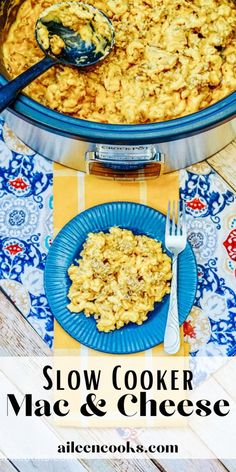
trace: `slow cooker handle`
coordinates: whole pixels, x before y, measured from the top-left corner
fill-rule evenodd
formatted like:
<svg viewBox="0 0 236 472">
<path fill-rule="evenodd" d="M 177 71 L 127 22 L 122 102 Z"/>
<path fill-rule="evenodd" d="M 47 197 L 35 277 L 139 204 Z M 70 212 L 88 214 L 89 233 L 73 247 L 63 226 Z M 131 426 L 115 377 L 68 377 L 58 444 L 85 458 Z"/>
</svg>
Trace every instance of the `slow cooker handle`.
<svg viewBox="0 0 236 472">
<path fill-rule="evenodd" d="M 130 181 L 137 181 L 157 178 L 163 173 L 164 165 L 164 154 L 157 152 L 154 146 L 150 145 L 131 146 L 101 145 L 96 145 L 95 151 L 88 151 L 85 156 L 86 166 L 86 171 L 87 173 L 98 177 L 115 180 Z"/>
</svg>

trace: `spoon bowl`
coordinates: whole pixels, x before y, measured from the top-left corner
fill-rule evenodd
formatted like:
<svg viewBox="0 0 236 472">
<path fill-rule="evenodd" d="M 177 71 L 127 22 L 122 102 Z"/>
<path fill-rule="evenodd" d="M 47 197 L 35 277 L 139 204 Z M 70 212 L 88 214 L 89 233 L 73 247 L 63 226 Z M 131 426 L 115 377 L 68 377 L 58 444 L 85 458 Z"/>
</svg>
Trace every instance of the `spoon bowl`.
<svg viewBox="0 0 236 472">
<path fill-rule="evenodd" d="M 35 35 L 39 46 L 45 54 L 64 64 L 79 67 L 90 66 L 104 59 L 110 52 L 113 47 L 115 40 L 115 33 L 114 28 L 109 18 L 101 11 L 91 5 L 80 2 L 66 2 L 53 5 L 43 11 L 36 23 Z"/>
</svg>

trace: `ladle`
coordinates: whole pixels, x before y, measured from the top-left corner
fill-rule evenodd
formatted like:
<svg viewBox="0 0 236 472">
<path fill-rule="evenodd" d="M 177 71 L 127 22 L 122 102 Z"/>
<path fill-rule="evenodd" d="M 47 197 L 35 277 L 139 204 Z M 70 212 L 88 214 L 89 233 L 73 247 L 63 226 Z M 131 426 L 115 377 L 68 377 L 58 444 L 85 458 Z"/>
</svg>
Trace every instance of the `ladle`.
<svg viewBox="0 0 236 472">
<path fill-rule="evenodd" d="M 81 2 L 65 2 L 53 5 L 43 11 L 38 19 L 36 23 L 35 34 L 36 39 L 39 46 L 45 54 L 44 58 L 1 88 L 0 91 L 0 113 L 9 106 L 16 98 L 20 91 L 26 87 L 31 82 L 51 67 L 57 64 L 62 64 L 79 68 L 93 65 L 102 60 L 110 53 L 115 41 L 115 35 L 114 28 L 110 20 L 103 12 L 92 6 Z M 81 36 L 79 31 L 75 31 L 69 27 L 64 25 L 62 21 L 65 14 L 70 15 L 71 8 L 80 9 L 82 16 L 81 29 Z M 57 54 L 55 52 L 55 45 L 53 46 L 52 38 L 62 40 L 62 46 Z M 86 20 L 86 16 L 90 17 Z M 86 39 L 82 39 L 82 35 Z"/>
</svg>

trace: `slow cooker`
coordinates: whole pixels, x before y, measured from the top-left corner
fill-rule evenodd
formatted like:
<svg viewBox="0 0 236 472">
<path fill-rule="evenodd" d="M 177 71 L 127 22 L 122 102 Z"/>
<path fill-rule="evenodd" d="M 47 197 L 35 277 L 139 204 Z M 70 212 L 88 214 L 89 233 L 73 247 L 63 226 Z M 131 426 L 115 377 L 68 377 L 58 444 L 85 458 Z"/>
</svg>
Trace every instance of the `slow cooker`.
<svg viewBox="0 0 236 472">
<path fill-rule="evenodd" d="M 99 176 L 116 179 L 140 179 L 156 177 L 162 172 L 168 172 L 189 166 L 207 158 L 222 149 L 236 137 L 236 91 L 215 104 L 196 113 L 176 119 L 155 123 L 135 125 L 112 125 L 77 119 L 49 109 L 23 94 L 21 94 L 14 104 L 4 112 L 4 117 L 7 123 L 19 138 L 33 150 L 50 159 L 72 168 Z M 2 44 L 11 24 L 15 19 L 19 7 L 23 0 L 0 0 L 0 44 Z M 4 85 L 7 81 L 7 74 L 2 61 L 2 53 L 0 53 L 0 85 Z"/>
</svg>

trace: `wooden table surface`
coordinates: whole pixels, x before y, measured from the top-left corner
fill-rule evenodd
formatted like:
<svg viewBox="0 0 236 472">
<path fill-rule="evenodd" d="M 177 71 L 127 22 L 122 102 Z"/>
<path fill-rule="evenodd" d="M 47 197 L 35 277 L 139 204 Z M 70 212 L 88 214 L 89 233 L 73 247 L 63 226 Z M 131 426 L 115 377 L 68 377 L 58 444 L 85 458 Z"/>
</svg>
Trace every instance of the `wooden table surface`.
<svg viewBox="0 0 236 472">
<path fill-rule="evenodd" d="M 0 460 L 0 472 L 84 472 L 88 471 L 93 472 L 204 472 L 236 472 L 236 461 L 228 460 L 195 460 L 191 459 L 185 460 L 155 460 L 147 458 L 148 459 L 118 460 L 61 460 L 57 461 L 53 460 L 48 461 L 42 460 L 27 460 L 23 461 L 6 459 Z M 1 290 L 0 293 L 0 354 L 16 356 L 21 355 L 30 356 L 51 355 L 51 351 L 26 319 Z M 232 190 L 236 191 L 236 140 L 223 150 L 207 160 L 207 164 L 216 171 Z M 225 374 L 219 370 L 213 377 L 215 382 L 220 386 Z M 4 451 L 0 451 L 4 455 Z"/>
</svg>

